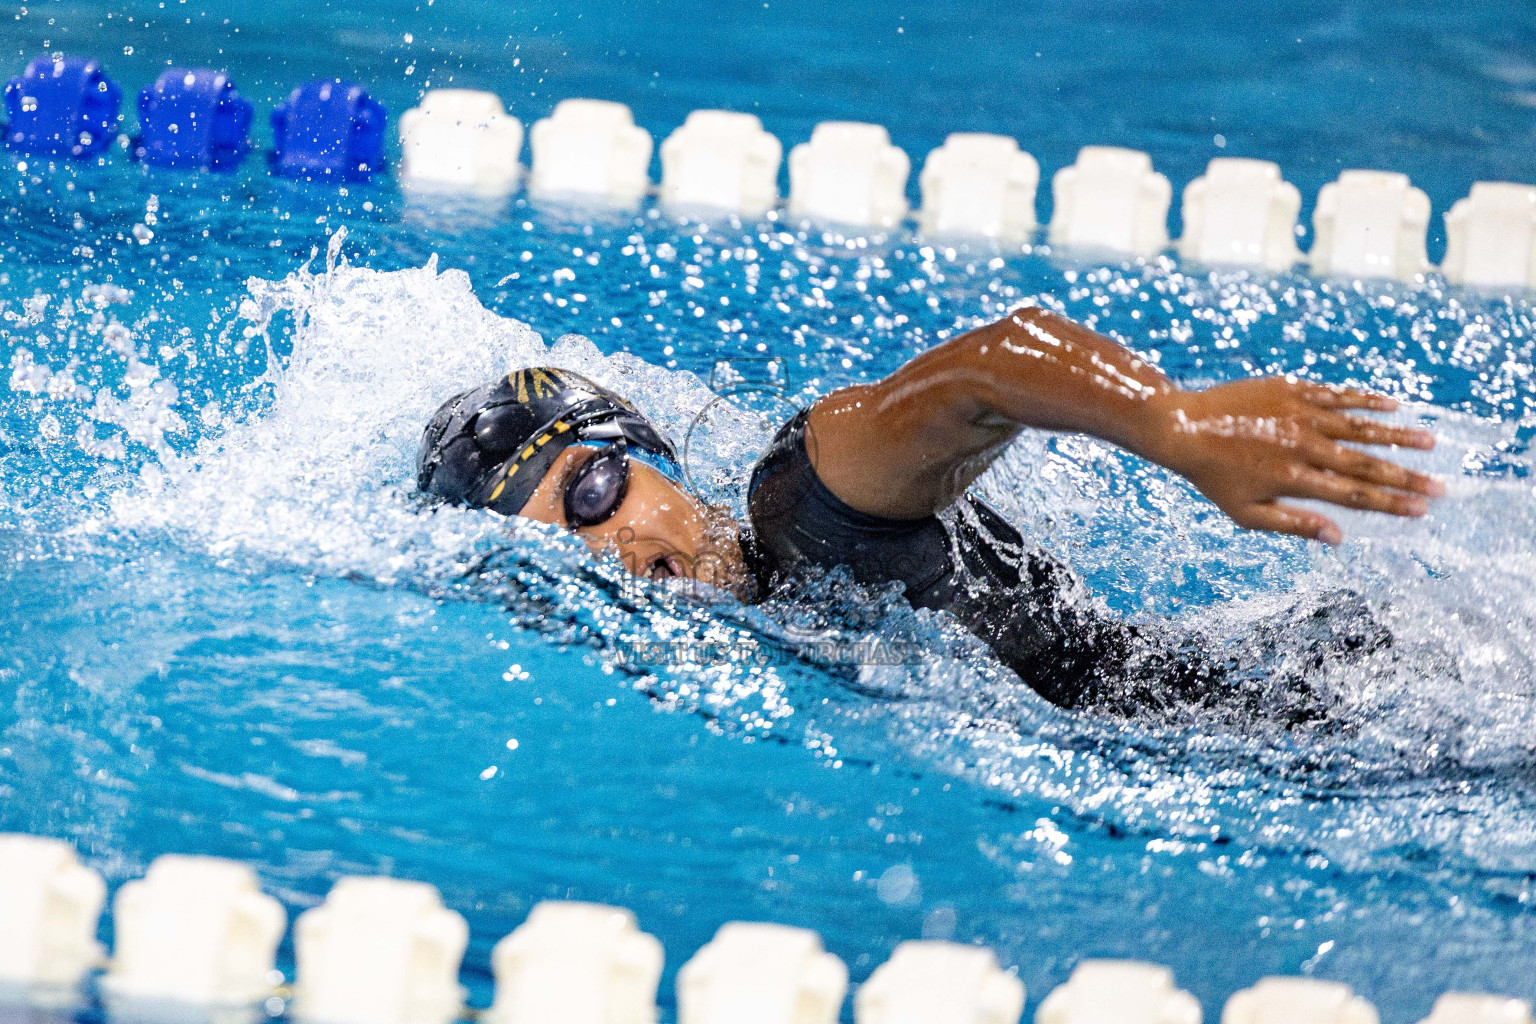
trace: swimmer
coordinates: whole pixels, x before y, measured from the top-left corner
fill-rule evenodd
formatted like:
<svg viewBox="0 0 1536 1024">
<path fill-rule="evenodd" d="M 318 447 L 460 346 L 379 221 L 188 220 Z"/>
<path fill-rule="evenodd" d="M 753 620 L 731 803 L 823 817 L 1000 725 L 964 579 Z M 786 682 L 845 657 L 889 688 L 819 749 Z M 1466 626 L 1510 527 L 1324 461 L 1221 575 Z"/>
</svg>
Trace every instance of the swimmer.
<svg viewBox="0 0 1536 1024">
<path fill-rule="evenodd" d="M 1135 707 L 1207 699 L 1229 687 L 1232 667 L 1152 628 L 1124 623 L 1069 597 L 1078 585 L 1067 567 L 1046 552 L 1030 550 L 1017 530 L 968 489 L 1024 429 L 1076 432 L 1099 438 L 1183 476 L 1241 528 L 1292 534 L 1334 546 L 1344 537 L 1334 520 L 1286 499 L 1309 499 L 1402 517 L 1423 516 L 1443 483 L 1355 446 L 1434 447 L 1430 432 L 1376 421 L 1356 413 L 1393 411 L 1398 403 L 1384 396 L 1285 377 L 1240 380 L 1201 390 L 1184 390 L 1135 353 L 1067 318 L 1029 307 L 917 355 L 883 381 L 837 389 L 788 421 L 756 464 L 749 483 L 746 525 L 686 491 L 673 445 L 625 399 L 574 373 L 550 367 L 524 370 L 448 399 L 425 429 L 418 459 L 418 486 L 441 499 L 563 526 L 599 552 L 615 552 L 635 575 L 656 579 L 688 577 L 754 600 L 807 575 L 842 568 L 867 587 L 901 584 L 912 606 L 950 612 L 1039 694 L 1059 705 Z M 1389 642 L 1369 623 L 1342 643 L 1355 648 Z"/>
</svg>

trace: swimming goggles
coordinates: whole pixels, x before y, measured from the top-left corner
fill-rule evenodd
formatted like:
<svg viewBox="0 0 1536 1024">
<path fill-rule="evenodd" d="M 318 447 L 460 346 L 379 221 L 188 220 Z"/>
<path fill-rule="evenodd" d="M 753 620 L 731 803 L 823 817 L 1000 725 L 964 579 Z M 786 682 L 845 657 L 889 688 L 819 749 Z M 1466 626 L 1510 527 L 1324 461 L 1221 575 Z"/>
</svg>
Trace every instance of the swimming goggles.
<svg viewBox="0 0 1536 1024">
<path fill-rule="evenodd" d="M 627 493 L 631 459 L 641 461 L 676 483 L 679 477 L 675 464 L 653 456 L 641 449 L 631 450 L 622 438 L 614 441 L 578 442 L 584 446 L 598 448 L 597 454 L 586 460 L 571 476 L 564 487 L 563 506 L 567 525 L 572 530 L 599 525 L 611 518 L 622 504 Z"/>
</svg>

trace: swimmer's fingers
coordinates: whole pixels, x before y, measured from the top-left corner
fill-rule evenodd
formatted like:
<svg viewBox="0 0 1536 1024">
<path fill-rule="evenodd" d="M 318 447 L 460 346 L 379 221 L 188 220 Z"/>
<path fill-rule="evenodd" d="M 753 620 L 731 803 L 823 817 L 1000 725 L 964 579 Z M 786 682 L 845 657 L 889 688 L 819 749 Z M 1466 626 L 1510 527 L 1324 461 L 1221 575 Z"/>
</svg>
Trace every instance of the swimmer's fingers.
<svg viewBox="0 0 1536 1024">
<path fill-rule="evenodd" d="M 1367 511 L 1376 511 L 1404 517 L 1416 517 L 1426 515 L 1429 503 L 1425 497 L 1370 484 L 1358 479 L 1329 471 L 1303 467 L 1296 469 L 1283 493 L 1290 497 L 1316 499 L 1349 508 Z"/>
<path fill-rule="evenodd" d="M 1359 389 L 1341 386 L 1320 384 L 1313 382 L 1300 382 L 1299 386 L 1304 397 L 1312 404 L 1321 408 L 1333 410 L 1346 409 L 1365 409 L 1384 412 L 1396 411 L 1399 404 L 1396 400 L 1384 395 Z"/>
<path fill-rule="evenodd" d="M 1335 440 L 1375 445 L 1387 445 L 1427 450 L 1434 448 L 1435 438 L 1431 432 L 1415 428 L 1382 423 L 1369 419 L 1332 412 L 1319 414 L 1314 420 L 1314 426 L 1326 436 Z"/>
<path fill-rule="evenodd" d="M 1392 462 L 1335 442 L 1320 442 L 1310 447 L 1310 460 L 1315 467 L 1371 484 L 1411 492 L 1429 497 L 1442 497 L 1446 491 L 1444 483 L 1433 476 L 1411 470 Z"/>
<path fill-rule="evenodd" d="M 1273 502 L 1265 502 L 1251 505 L 1233 518 L 1238 525 L 1247 529 L 1260 530 L 1294 535 L 1332 545 L 1342 543 L 1343 533 L 1335 523 L 1322 514 Z"/>
</svg>

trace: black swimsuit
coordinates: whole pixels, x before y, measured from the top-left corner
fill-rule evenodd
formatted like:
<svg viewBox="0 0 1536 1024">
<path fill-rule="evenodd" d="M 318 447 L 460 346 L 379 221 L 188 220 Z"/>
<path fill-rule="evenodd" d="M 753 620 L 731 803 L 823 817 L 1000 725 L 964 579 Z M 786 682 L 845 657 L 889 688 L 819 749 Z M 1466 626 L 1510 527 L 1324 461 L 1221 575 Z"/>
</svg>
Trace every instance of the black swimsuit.
<svg viewBox="0 0 1536 1024">
<path fill-rule="evenodd" d="M 805 411 L 785 425 L 754 469 L 748 492 L 753 568 L 765 592 L 808 569 L 846 568 L 857 583 L 873 587 L 900 581 L 912 606 L 949 612 L 993 649 L 998 658 L 1045 698 L 1066 708 L 1097 704 L 1133 710 L 1209 696 L 1221 685 L 1227 669 L 1189 644 L 1116 620 L 1090 607 L 1070 570 L 1044 552 L 1028 550 L 1023 537 L 986 503 L 968 494 L 940 516 L 897 521 L 858 512 L 832 494 L 818 477 L 807 449 Z"/>
</svg>

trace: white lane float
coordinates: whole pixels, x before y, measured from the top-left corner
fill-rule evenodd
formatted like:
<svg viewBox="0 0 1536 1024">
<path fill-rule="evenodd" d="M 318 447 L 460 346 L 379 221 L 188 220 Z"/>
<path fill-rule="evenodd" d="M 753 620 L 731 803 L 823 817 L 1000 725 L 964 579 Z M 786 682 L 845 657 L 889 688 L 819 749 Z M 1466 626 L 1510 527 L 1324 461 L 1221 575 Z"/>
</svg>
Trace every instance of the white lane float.
<svg viewBox="0 0 1536 1024">
<path fill-rule="evenodd" d="M 1301 257 L 1296 242 L 1296 226 L 1301 203 L 1300 191 L 1283 179 L 1277 163 L 1241 158 L 1216 158 L 1210 161 L 1205 174 L 1193 180 L 1184 190 L 1182 205 L 1183 234 L 1177 246 L 1182 258 L 1203 264 L 1260 266 L 1273 271 L 1287 270 Z"/>
<path fill-rule="evenodd" d="M 1048 236 L 1052 246 L 1105 249 L 1145 256 L 1159 252 L 1168 246 L 1167 219 L 1172 193 L 1168 179 L 1154 170 L 1148 153 L 1118 147 L 1090 146 L 1081 149 L 1074 164 L 1058 171 L 1053 178 L 1053 213 Z"/>
<path fill-rule="evenodd" d="M 1465 993 L 1446 993 L 1437 998 L 1430 1014 L 1420 1024 L 1534 1024 L 1531 1003 L 1519 999 L 1485 994 Z"/>
<path fill-rule="evenodd" d="M 1202 1012 L 1198 1001 L 1188 992 L 1178 989 L 1171 971 L 1161 966 L 1128 960 L 1085 960 L 1077 966 L 1066 983 L 1053 990 L 1036 1011 L 1035 1024 L 1201 1024 Z"/>
<path fill-rule="evenodd" d="M 501 940 L 491 953 L 496 982 L 495 1001 L 483 1020 L 490 1024 L 540 1024 L 549 1020 L 567 1024 L 654 1024 L 657 1015 L 656 996 L 665 954 L 659 941 L 638 929 L 634 915 L 625 909 L 588 903 L 545 901 L 536 906 L 523 925 Z"/>
<path fill-rule="evenodd" d="M 73 846 L 61 840 L 21 834 L 0 834 L 0 983 L 19 986 L 72 986 L 103 958 L 103 949 L 94 936 L 107 891 L 100 874 L 82 864 Z"/>
<path fill-rule="evenodd" d="M 855 999 L 855 1024 L 1018 1024 L 1023 1011 L 1026 988 L 1017 977 L 1001 969 L 991 949 L 947 942 L 909 941 L 898 944 L 891 958 L 879 967 L 858 990 Z"/>
<path fill-rule="evenodd" d="M 923 200 L 918 222 L 925 233 L 937 235 L 967 235 L 1011 239 L 1026 238 L 1036 227 L 1035 201 L 1039 178 L 1039 163 L 1011 137 L 981 133 L 954 133 L 927 156 L 919 179 Z"/>
<path fill-rule="evenodd" d="M 326 1024 L 450 1024 L 461 1012 L 465 992 L 457 978 L 469 935 L 465 918 L 443 906 L 438 891 L 429 884 L 378 877 L 346 877 L 337 881 L 323 904 L 300 915 L 295 925 L 296 978 L 291 1015 L 298 1019 Z"/>
<path fill-rule="evenodd" d="M 816 126 L 809 142 L 795 146 L 788 157 L 791 186 L 789 212 L 794 217 L 889 229 L 902 222 L 910 208 L 905 193 L 911 163 L 904 151 L 892 145 L 885 127 L 857 122 L 824 122 Z"/>
<path fill-rule="evenodd" d="M 399 175 L 404 183 L 415 188 L 442 191 L 461 191 L 491 196 L 508 194 L 516 188 L 522 171 L 519 162 L 524 133 L 521 121 L 507 113 L 500 99 L 492 93 L 465 89 L 437 89 L 426 92 L 418 106 L 405 112 L 400 119 L 401 162 Z"/>
<path fill-rule="evenodd" d="M 732 922 L 721 927 L 712 940 L 681 968 L 676 982 L 680 1024 L 835 1024 L 847 989 L 847 969 L 840 959 L 824 950 L 819 936 L 813 931 L 774 924 Z"/>
<path fill-rule="evenodd" d="M 144 878 L 124 884 L 114 899 L 114 956 L 101 988 L 109 1003 L 164 1001 L 207 1006 L 253 1005 L 272 994 L 275 951 L 285 931 L 287 916 L 279 902 L 261 891 L 253 869 L 242 863 L 213 857 L 165 855 L 154 860 Z"/>
<path fill-rule="evenodd" d="M 1300 977 L 1269 977 L 1261 980 L 1252 987 L 1238 992 L 1229 998 L 1222 1013 L 1221 1024 L 1380 1024 L 1375 1007 L 1344 984 Z"/>
<path fill-rule="evenodd" d="M 733 211 L 749 217 L 759 217 L 778 204 L 777 178 L 783 155 L 780 140 L 764 130 L 756 115 L 720 110 L 696 110 L 662 143 L 660 154 L 663 171 L 661 193 L 662 202 L 679 207 L 707 207 Z"/>
<path fill-rule="evenodd" d="M 1536 201 L 1536 186 L 1504 182 L 1477 182 L 1472 186 L 1469 196 L 1457 201 L 1446 215 L 1447 249 L 1442 269 L 1447 279 L 1456 284 L 1492 287 L 1503 286 L 1536 287 Z"/>
<path fill-rule="evenodd" d="M 1431 268 L 1426 253 L 1426 235 L 1431 212 L 1430 200 L 1401 173 L 1367 170 L 1346 170 L 1320 191 L 1313 217 L 1314 243 L 1307 257 L 1315 274 L 1365 278 L 1388 278 L 1411 281 Z"/>
<path fill-rule="evenodd" d="M 622 103 L 590 99 L 569 99 L 559 102 L 550 116 L 535 122 L 529 135 L 533 161 L 528 190 L 537 196 L 587 197 L 621 205 L 637 204 L 649 188 L 648 168 L 654 146 L 650 134 L 635 124 L 631 110 Z"/>
</svg>

